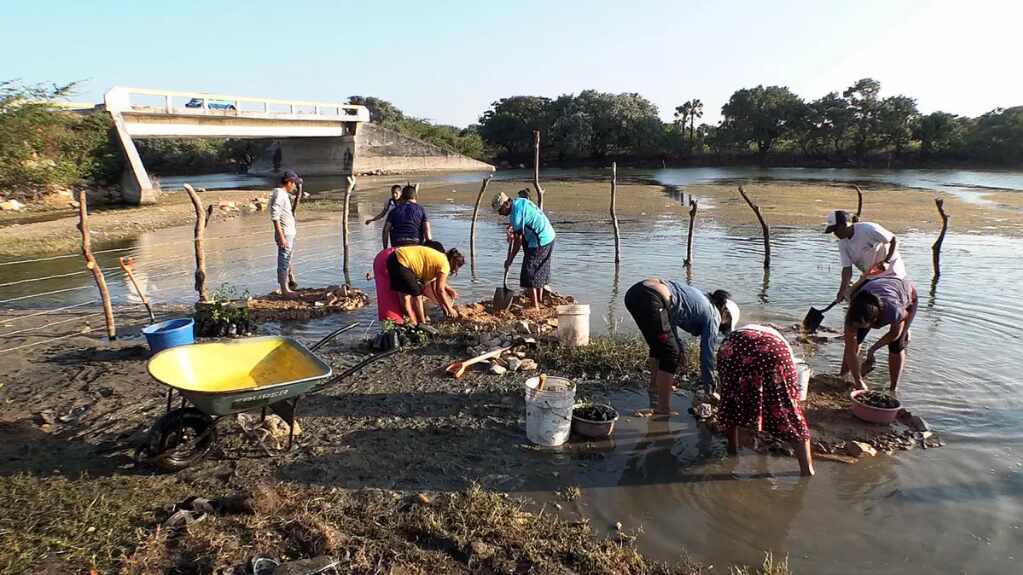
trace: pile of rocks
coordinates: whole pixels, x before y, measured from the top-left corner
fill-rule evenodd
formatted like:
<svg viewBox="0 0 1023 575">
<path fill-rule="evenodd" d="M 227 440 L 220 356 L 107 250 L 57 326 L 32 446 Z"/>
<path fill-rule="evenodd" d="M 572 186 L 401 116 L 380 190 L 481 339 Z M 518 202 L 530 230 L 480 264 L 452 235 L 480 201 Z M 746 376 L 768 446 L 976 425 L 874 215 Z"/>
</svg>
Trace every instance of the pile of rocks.
<svg viewBox="0 0 1023 575">
<path fill-rule="evenodd" d="M 504 335 L 498 334 L 481 334 L 474 337 L 466 352 L 470 356 L 478 356 L 498 348 L 509 348 L 501 356 L 479 364 L 484 369 L 490 373 L 497 375 L 503 375 L 510 372 L 529 372 L 538 370 L 539 366 L 537 360 L 528 357 L 528 344 L 514 345 L 516 341 L 522 340 L 511 334 Z"/>
</svg>

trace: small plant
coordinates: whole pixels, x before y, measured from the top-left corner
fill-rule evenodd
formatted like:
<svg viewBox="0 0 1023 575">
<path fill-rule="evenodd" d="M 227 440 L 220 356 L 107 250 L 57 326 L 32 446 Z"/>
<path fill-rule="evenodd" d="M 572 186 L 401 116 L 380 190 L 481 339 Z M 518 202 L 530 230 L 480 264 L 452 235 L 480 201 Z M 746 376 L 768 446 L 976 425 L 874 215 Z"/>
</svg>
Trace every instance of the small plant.
<svg viewBox="0 0 1023 575">
<path fill-rule="evenodd" d="M 213 294 L 209 302 L 198 304 L 194 316 L 198 337 L 234 337 L 255 331 L 255 326 L 251 320 L 249 311 L 244 302 L 250 298 L 247 290 L 239 295 L 237 290 L 232 286 L 226 283 L 220 286 Z"/>
</svg>

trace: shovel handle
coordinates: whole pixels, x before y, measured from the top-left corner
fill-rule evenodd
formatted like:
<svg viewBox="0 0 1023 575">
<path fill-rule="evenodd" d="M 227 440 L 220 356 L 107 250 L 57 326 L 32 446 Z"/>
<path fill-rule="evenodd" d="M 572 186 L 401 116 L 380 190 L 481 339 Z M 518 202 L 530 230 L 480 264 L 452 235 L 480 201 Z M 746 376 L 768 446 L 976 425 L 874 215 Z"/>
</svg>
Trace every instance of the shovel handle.
<svg viewBox="0 0 1023 575">
<path fill-rule="evenodd" d="M 821 313 L 824 313 L 828 311 L 832 308 L 839 303 L 840 300 L 836 299 L 823 309 Z"/>
</svg>

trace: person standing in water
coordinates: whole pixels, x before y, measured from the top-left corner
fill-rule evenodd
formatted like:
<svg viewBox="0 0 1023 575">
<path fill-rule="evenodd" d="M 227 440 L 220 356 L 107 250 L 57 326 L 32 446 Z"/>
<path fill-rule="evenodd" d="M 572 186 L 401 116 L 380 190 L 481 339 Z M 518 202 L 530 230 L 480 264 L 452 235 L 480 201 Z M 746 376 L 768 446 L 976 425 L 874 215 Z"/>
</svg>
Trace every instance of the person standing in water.
<svg viewBox="0 0 1023 575">
<path fill-rule="evenodd" d="M 853 384 L 862 389 L 868 389 L 862 377 L 874 366 L 876 351 L 887 345 L 889 353 L 889 369 L 890 391 L 895 393 L 904 368 L 910 336 L 909 330 L 918 308 L 918 298 L 914 283 L 907 278 L 884 277 L 869 280 L 854 294 L 846 315 L 844 336 L 845 344 L 841 377 L 851 376 Z M 858 360 L 860 347 L 870 330 L 889 326 L 888 332 L 868 348 L 867 357 L 862 367 Z"/>
<path fill-rule="evenodd" d="M 676 281 L 665 281 L 658 278 L 649 278 L 631 286 L 625 296 L 625 306 L 633 317 L 650 349 L 649 365 L 651 373 L 650 387 L 651 411 L 642 413 L 663 416 L 672 414 L 670 406 L 674 376 L 678 369 L 683 345 L 677 333 L 677 328 L 700 338 L 700 379 L 704 395 L 711 397 L 715 391 L 714 379 L 717 349 L 723 337 L 732 330 L 739 320 L 740 310 L 727 291 L 719 290 L 709 294 Z"/>
<path fill-rule="evenodd" d="M 849 294 L 855 293 L 864 282 L 873 277 L 906 277 L 906 269 L 898 250 L 898 242 L 895 235 L 880 225 L 869 222 L 851 222 L 849 214 L 841 209 L 828 214 L 825 233 L 833 233 L 838 239 L 841 262 L 841 282 L 836 295 L 836 301 L 844 301 Z M 862 274 L 857 283 L 851 286 L 854 265 Z"/>
<path fill-rule="evenodd" d="M 430 222 L 424 209 L 417 201 L 417 191 L 414 185 L 406 185 L 401 192 L 400 200 L 387 216 L 384 231 L 384 248 L 387 248 L 387 238 L 389 238 L 391 246 L 396 247 L 419 245 L 432 238 Z"/>
<path fill-rule="evenodd" d="M 520 249 L 524 248 L 524 255 L 520 275 L 520 286 L 528 291 L 535 311 L 540 309 L 543 291 L 550 281 L 552 258 L 556 234 L 547 216 L 529 199 L 520 197 L 513 200 L 501 191 L 492 200 L 492 206 L 501 216 L 507 216 L 511 235 L 511 248 L 504 264 L 505 269 L 510 268 Z"/>
<path fill-rule="evenodd" d="M 387 216 L 393 209 L 397 207 L 400 200 L 402 188 L 400 185 L 392 185 L 390 191 L 390 195 L 385 205 L 379 213 L 375 216 L 366 220 L 364 225 L 368 225 Z M 383 250 L 388 248 L 388 233 L 385 225 L 382 235 Z"/>
<path fill-rule="evenodd" d="M 290 297 L 294 294 L 293 290 L 297 288 L 292 266 L 292 260 L 297 229 L 290 195 L 297 192 L 298 186 L 303 182 L 297 173 L 291 170 L 286 170 L 281 179 L 281 185 L 271 192 L 269 203 L 269 212 L 274 231 L 274 235 L 277 246 L 277 278 L 282 296 Z"/>
<path fill-rule="evenodd" d="M 734 331 L 725 338 L 717 354 L 720 396 L 717 420 L 724 430 L 728 443 L 728 454 L 736 455 L 738 449 L 740 428 L 756 432 L 766 431 L 791 443 L 798 459 L 802 475 L 809 477 L 814 475 L 809 427 L 799 401 L 799 388 L 798 375 L 791 347 L 781 334 L 769 326 L 747 325 Z"/>
</svg>

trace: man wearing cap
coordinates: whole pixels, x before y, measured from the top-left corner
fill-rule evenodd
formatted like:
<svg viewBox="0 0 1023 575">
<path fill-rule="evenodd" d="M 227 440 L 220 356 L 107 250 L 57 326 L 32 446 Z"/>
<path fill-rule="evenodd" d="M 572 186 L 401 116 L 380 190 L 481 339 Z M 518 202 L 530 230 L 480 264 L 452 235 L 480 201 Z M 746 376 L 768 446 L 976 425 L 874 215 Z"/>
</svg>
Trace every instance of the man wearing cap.
<svg viewBox="0 0 1023 575">
<path fill-rule="evenodd" d="M 825 233 L 833 233 L 839 240 L 839 248 L 842 268 L 840 286 L 836 296 L 836 301 L 842 301 L 859 289 L 866 280 L 879 277 L 889 277 L 906 278 L 906 269 L 897 248 L 897 240 L 894 234 L 877 224 L 868 222 L 851 222 L 849 214 L 841 209 L 828 214 Z M 850 288 L 854 265 L 862 274 L 859 280 Z"/>
<path fill-rule="evenodd" d="M 504 264 L 506 270 L 510 267 L 520 249 L 524 246 L 524 254 L 520 276 L 520 286 L 529 292 L 534 308 L 539 311 L 543 289 L 550 281 L 551 262 L 556 234 L 546 215 L 528 199 L 520 197 L 513 200 L 501 191 L 492 200 L 492 206 L 501 216 L 508 216 L 508 222 L 512 235 L 510 251 Z"/>
<path fill-rule="evenodd" d="M 291 264 L 297 230 L 290 195 L 297 192 L 298 187 L 302 180 L 297 173 L 291 170 L 286 170 L 281 179 L 281 186 L 273 189 L 270 198 L 269 207 L 270 217 L 273 225 L 277 250 L 277 277 L 281 293 L 285 297 L 291 297 L 297 288 Z"/>
</svg>

